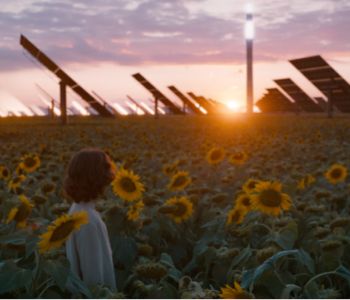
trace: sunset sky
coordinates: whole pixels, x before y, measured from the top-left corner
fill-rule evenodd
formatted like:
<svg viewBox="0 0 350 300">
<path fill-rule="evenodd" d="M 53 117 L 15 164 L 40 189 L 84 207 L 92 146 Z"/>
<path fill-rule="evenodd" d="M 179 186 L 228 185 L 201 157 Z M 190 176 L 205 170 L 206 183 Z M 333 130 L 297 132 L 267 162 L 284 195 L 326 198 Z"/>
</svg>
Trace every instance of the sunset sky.
<svg viewBox="0 0 350 300">
<path fill-rule="evenodd" d="M 88 91 L 94 90 L 110 102 L 124 103 L 126 94 L 146 102 L 151 98 L 150 94 L 131 77 L 133 73 L 140 72 L 172 100 L 177 99 L 166 87 L 172 83 L 185 92 L 190 91 L 224 102 L 235 100 L 243 109 L 245 102 L 245 46 L 243 31 L 245 17 L 244 8 L 248 1 L 234 0 L 82 0 L 78 1 L 64 0 L 1 0 L 0 11 L 0 115 L 19 108 L 19 100 L 29 106 L 43 104 L 36 83 L 44 87 L 53 97 L 58 97 L 57 78 L 31 60 L 18 43 L 21 32 L 58 64 Z M 320 96 L 319 92 L 289 63 L 288 59 L 320 54 L 342 75 L 350 82 L 350 0 L 289 0 L 255 0 L 250 2 L 254 3 L 256 32 L 255 47 L 255 102 L 261 97 L 265 88 L 274 87 L 273 79 L 291 77 L 312 96 Z M 79 97 L 70 92 L 68 101 L 78 101 Z"/>
</svg>

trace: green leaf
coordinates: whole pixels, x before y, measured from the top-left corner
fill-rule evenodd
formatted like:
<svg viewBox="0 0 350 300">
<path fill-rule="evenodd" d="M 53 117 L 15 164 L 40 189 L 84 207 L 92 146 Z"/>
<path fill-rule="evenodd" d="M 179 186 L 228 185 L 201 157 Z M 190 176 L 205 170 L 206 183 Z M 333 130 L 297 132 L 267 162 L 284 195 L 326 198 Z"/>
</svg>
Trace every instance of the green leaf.
<svg viewBox="0 0 350 300">
<path fill-rule="evenodd" d="M 244 262 L 250 258 L 252 254 L 252 251 L 250 247 L 246 247 L 248 248 L 244 248 L 239 254 L 239 255 L 234 258 L 230 266 L 229 270 L 232 270 L 237 266 L 243 262 Z"/>
<path fill-rule="evenodd" d="M 30 284 L 32 280 L 32 273 L 30 270 L 19 268 L 15 263 L 11 261 L 7 261 L 2 266 L 0 270 L 0 295 L 6 293 L 11 292 L 24 287 Z"/>
<path fill-rule="evenodd" d="M 39 240 L 39 238 L 37 237 L 28 237 L 25 244 L 25 256 L 26 258 L 30 256 L 35 250 L 37 248 L 37 244 Z"/>
<path fill-rule="evenodd" d="M 172 258 L 169 254 L 163 252 L 160 257 L 160 258 L 159 262 L 166 266 L 167 266 L 173 269 L 174 265 Z"/>
<path fill-rule="evenodd" d="M 246 288 L 250 287 L 251 290 L 254 284 L 263 273 L 272 268 L 273 268 L 275 262 L 279 259 L 286 256 L 292 255 L 296 257 L 299 261 L 308 267 L 311 272 L 312 268 L 313 270 L 311 262 L 309 259 L 308 255 L 302 250 L 285 250 L 277 253 L 263 262 L 261 265 L 254 269 L 248 270 L 243 273 L 242 287 Z"/>
<path fill-rule="evenodd" d="M 77 298 L 77 294 L 81 294 L 80 293 L 84 295 L 88 298 L 92 298 L 92 295 L 86 284 L 76 275 L 71 271 L 70 271 L 68 276 L 66 288 L 71 292 L 73 293 L 75 297 L 72 298 Z"/>
<path fill-rule="evenodd" d="M 296 239 L 297 241 L 298 235 L 298 225 L 293 221 L 294 222 L 289 222 L 284 228 L 283 227 L 274 239 L 273 239 L 282 249 L 287 250 L 291 250 L 294 246 Z"/>
<path fill-rule="evenodd" d="M 118 262 L 124 265 L 126 269 L 127 269 L 131 268 L 137 256 L 137 245 L 134 239 L 129 237 L 119 236 L 113 236 L 111 240 L 111 243 L 113 254 L 114 263 Z"/>
<path fill-rule="evenodd" d="M 342 265 L 338 267 L 335 271 L 336 274 L 342 277 L 348 281 L 349 283 L 350 281 L 350 272 L 347 268 Z"/>
<path fill-rule="evenodd" d="M 66 287 L 67 282 L 70 271 L 69 262 L 66 260 L 48 260 L 43 263 L 43 268 L 46 273 L 52 276 L 55 281 L 62 291 L 64 291 Z"/>
<path fill-rule="evenodd" d="M 17 245 L 24 244 L 28 234 L 22 231 L 16 231 L 18 232 L 11 233 L 7 235 L 0 237 L 0 244 L 12 244 Z"/>
<path fill-rule="evenodd" d="M 293 299 L 290 297 L 295 296 L 301 291 L 301 287 L 297 285 L 293 284 L 287 284 L 283 290 L 280 297 L 282 299 Z"/>
</svg>

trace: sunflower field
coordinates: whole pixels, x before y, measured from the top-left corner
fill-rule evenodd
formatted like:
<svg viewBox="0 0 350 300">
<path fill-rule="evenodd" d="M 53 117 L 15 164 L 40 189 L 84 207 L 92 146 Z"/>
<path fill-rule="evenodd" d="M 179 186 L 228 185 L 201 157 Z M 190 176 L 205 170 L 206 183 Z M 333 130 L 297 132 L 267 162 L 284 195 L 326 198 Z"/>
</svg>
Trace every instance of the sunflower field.
<svg viewBox="0 0 350 300">
<path fill-rule="evenodd" d="M 143 117 L 128 117 L 115 120 L 89 119 L 72 119 L 68 126 L 62 127 L 53 122 L 37 119 L 0 119 L 0 294 L 2 298 L 262 298 L 346 298 L 350 296 L 350 183 L 348 173 L 350 162 L 350 119 L 338 117 L 332 119 L 304 116 L 255 116 L 250 119 L 239 117 L 181 117 L 170 116 L 157 119 Z M 65 252 L 64 243 L 71 233 L 87 222 L 85 215 L 66 215 L 71 204 L 62 191 L 62 184 L 67 164 L 74 153 L 88 147 L 99 148 L 105 151 L 114 162 L 115 179 L 96 203 L 96 207 L 106 224 L 111 243 L 118 290 L 111 290 L 105 286 L 88 286 L 72 273 Z"/>
</svg>

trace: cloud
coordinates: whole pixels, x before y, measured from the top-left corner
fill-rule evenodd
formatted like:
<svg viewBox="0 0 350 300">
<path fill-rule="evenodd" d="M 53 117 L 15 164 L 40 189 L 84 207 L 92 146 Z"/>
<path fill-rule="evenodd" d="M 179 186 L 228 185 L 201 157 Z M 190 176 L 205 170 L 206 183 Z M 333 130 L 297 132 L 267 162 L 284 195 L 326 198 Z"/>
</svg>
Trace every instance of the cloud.
<svg viewBox="0 0 350 300">
<path fill-rule="evenodd" d="M 154 0 L 88 0 L 82 1 L 56 0 L 12 0 L 0 7 L 0 68 L 7 70 L 26 68 L 32 66 L 23 56 L 18 40 L 22 32 L 41 49 L 60 64 L 79 63 L 111 62 L 123 65 L 156 64 L 197 64 L 238 63 L 244 60 L 243 26 L 244 20 L 244 1 L 220 0 L 166 0 L 162 1 Z M 256 0 L 256 23 L 257 27 L 256 50 L 256 59 L 263 61 L 282 59 L 290 56 L 294 57 L 311 53 L 344 53 L 350 51 L 349 44 L 345 39 L 350 23 L 348 16 L 350 9 L 349 0 L 317 0 L 313 1 L 293 0 L 288 2 L 277 0 Z"/>
</svg>

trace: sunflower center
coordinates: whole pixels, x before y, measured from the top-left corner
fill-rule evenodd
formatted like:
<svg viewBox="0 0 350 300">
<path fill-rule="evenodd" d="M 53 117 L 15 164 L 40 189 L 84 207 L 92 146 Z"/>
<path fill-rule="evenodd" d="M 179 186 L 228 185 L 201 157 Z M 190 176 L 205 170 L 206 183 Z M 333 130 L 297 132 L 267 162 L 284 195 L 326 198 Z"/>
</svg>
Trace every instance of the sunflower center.
<svg viewBox="0 0 350 300">
<path fill-rule="evenodd" d="M 7 169 L 3 169 L 2 172 L 3 177 L 7 177 L 9 175 L 9 171 Z"/>
<path fill-rule="evenodd" d="M 13 180 L 13 184 L 16 184 L 21 182 L 21 178 L 19 177 L 15 177 Z"/>
<path fill-rule="evenodd" d="M 136 191 L 137 189 L 135 184 L 133 180 L 127 177 L 122 177 L 120 181 L 120 185 L 124 191 L 129 192 L 127 193 L 132 193 Z"/>
<path fill-rule="evenodd" d="M 244 197 L 242 201 L 242 204 L 245 206 L 250 206 L 250 198 L 248 197 Z"/>
<path fill-rule="evenodd" d="M 23 204 L 19 206 L 18 210 L 14 219 L 15 219 L 15 221 L 19 223 L 20 222 L 24 221 L 29 215 L 31 211 L 31 209 L 27 206 Z"/>
<path fill-rule="evenodd" d="M 271 207 L 279 207 L 282 201 L 282 197 L 280 193 L 276 191 L 271 189 L 267 189 L 262 192 L 260 196 L 260 200 L 263 205 Z"/>
<path fill-rule="evenodd" d="M 231 215 L 231 222 L 236 223 L 239 221 L 240 216 L 240 212 L 241 211 L 237 210 Z"/>
<path fill-rule="evenodd" d="M 256 182 L 255 181 L 251 181 L 250 183 L 249 181 L 248 188 L 250 189 L 254 189 L 256 184 Z"/>
<path fill-rule="evenodd" d="M 233 156 L 235 158 L 233 159 L 240 160 L 243 158 L 243 154 L 242 153 L 238 153 Z"/>
<path fill-rule="evenodd" d="M 173 186 L 177 187 L 180 186 L 184 185 L 186 182 L 186 177 L 184 176 L 180 176 L 176 177 L 173 183 Z"/>
<path fill-rule="evenodd" d="M 175 208 L 172 213 L 173 215 L 178 216 L 183 216 L 187 211 L 187 207 L 182 203 L 176 203 L 174 204 Z"/>
<path fill-rule="evenodd" d="M 214 150 L 211 154 L 211 159 L 214 160 L 219 160 L 221 158 L 221 154 L 222 154 L 220 150 Z"/>
<path fill-rule="evenodd" d="M 50 242 L 54 242 L 57 241 L 62 240 L 68 237 L 68 236 L 73 230 L 75 226 L 75 222 L 74 220 L 70 220 L 62 224 L 54 230 L 50 239 Z"/>
<path fill-rule="evenodd" d="M 24 160 L 24 162 L 25 166 L 31 168 L 29 167 L 34 167 L 36 163 L 36 160 L 32 157 L 26 157 Z"/>
<path fill-rule="evenodd" d="M 338 168 L 334 169 L 333 169 L 330 174 L 333 179 L 337 179 L 341 178 L 342 174 L 342 170 Z"/>
</svg>

